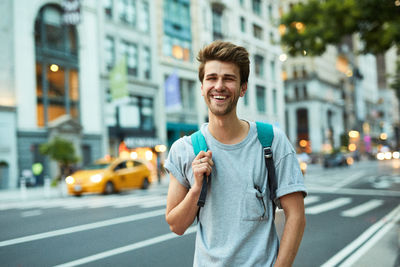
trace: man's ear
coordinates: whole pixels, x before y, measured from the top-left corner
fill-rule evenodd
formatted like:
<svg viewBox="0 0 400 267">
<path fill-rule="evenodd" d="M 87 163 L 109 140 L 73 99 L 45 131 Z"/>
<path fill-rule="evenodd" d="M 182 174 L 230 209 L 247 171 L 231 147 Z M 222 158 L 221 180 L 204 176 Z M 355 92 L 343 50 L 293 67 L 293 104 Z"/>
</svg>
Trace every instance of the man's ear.
<svg viewBox="0 0 400 267">
<path fill-rule="evenodd" d="M 243 97 L 245 94 L 247 90 L 247 82 L 243 84 L 242 83 L 240 90 L 240 97 Z"/>
</svg>

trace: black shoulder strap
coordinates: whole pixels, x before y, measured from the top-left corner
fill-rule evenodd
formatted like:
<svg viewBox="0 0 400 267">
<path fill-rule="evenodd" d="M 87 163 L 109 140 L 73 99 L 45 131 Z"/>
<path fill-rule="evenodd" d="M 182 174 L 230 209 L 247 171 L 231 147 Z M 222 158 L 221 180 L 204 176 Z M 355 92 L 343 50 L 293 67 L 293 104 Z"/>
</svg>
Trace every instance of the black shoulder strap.
<svg viewBox="0 0 400 267">
<path fill-rule="evenodd" d="M 268 173 L 268 185 L 270 194 L 270 198 L 272 202 L 273 208 L 273 215 L 275 218 L 276 202 L 276 195 L 277 183 L 275 173 L 275 168 L 273 160 L 272 143 L 274 137 L 273 128 L 271 124 L 256 122 L 258 135 L 258 138 L 263 148 L 265 162 Z"/>
</svg>

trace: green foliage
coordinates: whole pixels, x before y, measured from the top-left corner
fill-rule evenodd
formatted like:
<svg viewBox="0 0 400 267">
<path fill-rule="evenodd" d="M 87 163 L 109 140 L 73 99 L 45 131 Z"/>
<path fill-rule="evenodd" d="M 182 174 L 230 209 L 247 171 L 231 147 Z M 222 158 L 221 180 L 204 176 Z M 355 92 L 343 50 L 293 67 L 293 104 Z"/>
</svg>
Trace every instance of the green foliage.
<svg viewBox="0 0 400 267">
<path fill-rule="evenodd" d="M 75 150 L 73 144 L 69 141 L 66 140 L 59 137 L 56 137 L 48 143 L 40 145 L 39 150 L 41 154 L 49 156 L 52 159 L 63 165 L 67 165 L 72 164 L 78 162 L 78 158 L 75 153 Z"/>
<path fill-rule="evenodd" d="M 328 44 L 336 45 L 341 43 L 343 38 L 354 33 L 358 33 L 365 46 L 361 48 L 361 53 L 371 53 L 376 54 L 384 52 L 395 45 L 400 46 L 400 6 L 396 6 L 396 1 L 392 0 L 309 0 L 308 2 L 295 5 L 290 12 L 286 14 L 282 17 L 281 22 L 286 28 L 285 32 L 282 37 L 282 42 L 287 48 L 289 54 L 293 55 L 302 54 L 305 49 L 309 55 L 320 55 L 325 51 Z M 301 28 L 296 27 L 296 22 L 300 22 L 305 26 Z"/>
</svg>

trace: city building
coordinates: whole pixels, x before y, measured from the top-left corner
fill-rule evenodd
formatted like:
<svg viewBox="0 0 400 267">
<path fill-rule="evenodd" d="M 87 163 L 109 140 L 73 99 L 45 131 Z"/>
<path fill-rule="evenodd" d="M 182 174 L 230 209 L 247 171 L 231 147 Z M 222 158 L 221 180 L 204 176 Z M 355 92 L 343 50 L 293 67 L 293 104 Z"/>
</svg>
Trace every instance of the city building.
<svg viewBox="0 0 400 267">
<path fill-rule="evenodd" d="M 1 129 L 2 135 L 0 153 L 0 162 L 8 166 L 8 174 L 1 176 L 8 180 L 2 182 L 2 187 L 17 187 L 21 173 L 28 173 L 33 163 L 39 162 L 44 165 L 44 171 L 36 183 L 43 184 L 44 175 L 57 176 L 57 163 L 46 161 L 39 151 L 39 145 L 47 142 L 56 133 L 72 142 L 79 157 L 85 162 L 103 155 L 105 142 L 102 121 L 102 107 L 100 95 L 100 76 L 98 67 L 98 38 L 97 29 L 98 19 L 95 1 L 83 1 L 80 6 L 78 1 L 49 1 L 41 0 L 27 1 L 19 0 L 15 1 L 7 0 L 1 3 L 0 13 L 2 18 L 0 27 L 1 43 L 0 81 Z"/>
</svg>

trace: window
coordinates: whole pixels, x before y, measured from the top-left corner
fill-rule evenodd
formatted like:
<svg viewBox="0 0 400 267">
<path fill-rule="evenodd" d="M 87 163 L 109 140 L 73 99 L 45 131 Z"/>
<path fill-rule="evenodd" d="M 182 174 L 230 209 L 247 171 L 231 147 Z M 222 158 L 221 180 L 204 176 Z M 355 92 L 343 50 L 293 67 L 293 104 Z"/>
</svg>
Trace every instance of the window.
<svg viewBox="0 0 400 267">
<path fill-rule="evenodd" d="M 258 77 L 264 77 L 264 59 L 263 57 L 259 55 L 255 55 L 254 59 L 255 63 L 255 75 Z"/>
<path fill-rule="evenodd" d="M 154 113 L 153 100 L 152 98 L 142 98 L 141 118 L 142 123 L 141 124 L 143 129 L 146 130 L 150 131 L 154 129 L 154 125 L 153 114 Z"/>
<path fill-rule="evenodd" d="M 269 33 L 270 42 L 273 46 L 275 43 L 274 34 L 272 31 Z"/>
<path fill-rule="evenodd" d="M 37 126 L 46 128 L 47 124 L 63 115 L 67 114 L 74 118 L 79 119 L 79 75 L 78 68 L 77 35 L 75 26 L 66 26 L 61 23 L 62 10 L 55 5 L 45 5 L 39 12 L 35 22 L 35 30 L 36 74 Z"/>
<path fill-rule="evenodd" d="M 257 110 L 260 112 L 265 112 L 266 110 L 266 100 L 265 102 L 266 91 L 265 87 L 257 85 L 256 87 L 257 103 Z"/>
<path fill-rule="evenodd" d="M 268 16 L 271 21 L 273 18 L 273 8 L 271 4 L 269 4 L 268 7 Z"/>
<path fill-rule="evenodd" d="M 222 9 L 217 6 L 215 8 L 214 6 L 212 12 L 213 30 L 213 36 L 214 40 L 218 40 L 223 39 L 222 26 Z"/>
<path fill-rule="evenodd" d="M 149 14 L 149 5 L 147 1 L 141 1 L 140 3 L 139 1 L 140 7 L 137 9 L 141 11 L 138 13 L 139 17 L 138 18 L 138 22 L 139 30 L 143 31 L 144 32 L 149 32 L 150 25 Z"/>
<path fill-rule="evenodd" d="M 244 5 L 244 0 L 239 0 L 240 5 L 243 7 Z"/>
<path fill-rule="evenodd" d="M 271 60 L 270 63 L 271 79 L 272 81 L 276 81 L 276 70 L 275 61 Z"/>
<path fill-rule="evenodd" d="M 302 68 L 302 74 L 303 78 L 306 78 L 308 76 L 307 71 L 304 65 Z"/>
<path fill-rule="evenodd" d="M 244 17 L 240 17 L 240 22 L 241 32 L 244 32 L 242 33 L 246 32 L 245 18 Z"/>
<path fill-rule="evenodd" d="M 124 41 L 122 42 L 121 43 L 121 47 L 120 54 L 126 58 L 127 69 L 127 73 L 130 75 L 137 76 L 138 74 L 138 60 L 137 45 L 129 42 Z"/>
<path fill-rule="evenodd" d="M 252 0 L 252 4 L 253 12 L 258 15 L 261 15 L 261 0 Z"/>
<path fill-rule="evenodd" d="M 121 21 L 132 26 L 136 27 L 136 18 L 137 15 L 136 10 L 136 1 L 132 0 L 119 0 L 118 5 L 118 9 L 119 17 Z"/>
<path fill-rule="evenodd" d="M 306 100 L 308 97 L 307 87 L 305 84 L 303 87 L 303 96 Z"/>
<path fill-rule="evenodd" d="M 295 86 L 294 91 L 295 89 L 295 99 L 298 100 L 300 99 L 300 94 L 298 86 Z"/>
<path fill-rule="evenodd" d="M 258 39 L 262 40 L 263 39 L 262 35 L 263 37 L 263 31 L 261 27 L 255 24 L 253 24 L 253 36 Z"/>
<path fill-rule="evenodd" d="M 150 48 L 148 47 L 144 47 L 143 52 L 143 66 L 144 78 L 146 79 L 150 79 L 151 77 L 151 55 Z"/>
<path fill-rule="evenodd" d="M 112 2 L 114 1 L 110 0 L 103 0 L 103 6 L 105 14 L 108 19 L 112 19 Z"/>
<path fill-rule="evenodd" d="M 297 79 L 298 78 L 298 74 L 296 69 L 297 68 L 293 67 L 293 79 Z"/>
<path fill-rule="evenodd" d="M 278 114 L 277 105 L 278 104 L 277 101 L 277 91 L 278 90 L 274 89 L 272 91 L 272 100 L 273 110 L 273 114 Z"/>
<path fill-rule="evenodd" d="M 248 97 L 249 92 L 246 92 L 243 98 L 244 104 L 246 106 L 250 105 L 249 104 L 249 95 Z"/>
<path fill-rule="evenodd" d="M 164 31 L 163 50 L 164 55 L 172 57 L 179 60 L 186 61 L 192 60 L 191 41 L 192 43 L 191 31 L 190 2 L 185 0 L 164 0 L 164 17 L 163 21 L 164 23 L 163 27 Z"/>
<path fill-rule="evenodd" d="M 104 50 L 105 48 L 105 63 L 107 67 L 108 71 L 109 70 L 115 65 L 115 43 L 113 38 L 109 36 L 107 36 L 105 40 L 105 45 Z"/>
</svg>

